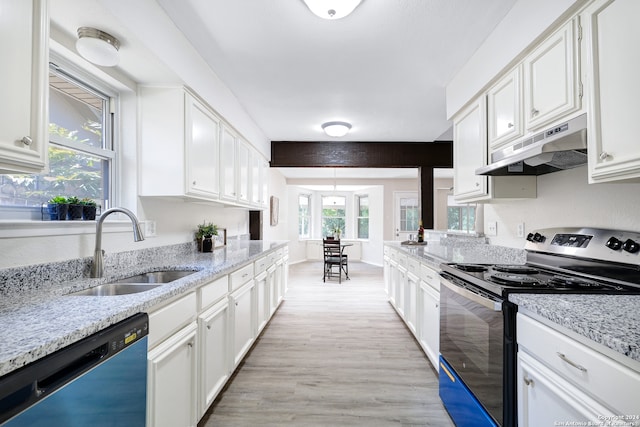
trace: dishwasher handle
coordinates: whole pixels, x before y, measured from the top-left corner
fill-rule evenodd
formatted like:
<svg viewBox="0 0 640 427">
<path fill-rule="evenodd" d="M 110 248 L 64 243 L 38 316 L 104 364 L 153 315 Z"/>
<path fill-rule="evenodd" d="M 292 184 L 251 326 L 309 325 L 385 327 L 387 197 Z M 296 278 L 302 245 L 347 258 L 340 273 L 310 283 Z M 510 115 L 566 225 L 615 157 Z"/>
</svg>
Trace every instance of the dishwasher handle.
<svg viewBox="0 0 640 427">
<path fill-rule="evenodd" d="M 67 383 L 98 364 L 108 355 L 109 347 L 109 343 L 105 343 L 81 355 L 56 371 L 42 378 L 36 380 L 35 391 L 37 397 L 43 396 L 52 391 Z"/>
</svg>

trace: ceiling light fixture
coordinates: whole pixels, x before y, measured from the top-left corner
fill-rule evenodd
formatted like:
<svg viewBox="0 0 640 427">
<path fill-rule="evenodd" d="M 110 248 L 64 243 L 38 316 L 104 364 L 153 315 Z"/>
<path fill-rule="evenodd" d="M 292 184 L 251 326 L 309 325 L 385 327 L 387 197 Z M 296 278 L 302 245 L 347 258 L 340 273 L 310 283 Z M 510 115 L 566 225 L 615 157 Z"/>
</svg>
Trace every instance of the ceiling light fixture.
<svg viewBox="0 0 640 427">
<path fill-rule="evenodd" d="M 322 128 L 327 135 L 333 137 L 340 137 L 344 136 L 349 132 L 352 127 L 350 123 L 338 121 L 334 121 L 330 122 L 322 123 Z"/>
<path fill-rule="evenodd" d="M 81 27 L 77 29 L 78 38 L 76 45 L 76 49 L 80 55 L 89 61 L 97 65 L 109 67 L 117 65 L 119 61 L 119 52 L 120 43 L 118 39 L 107 33 L 97 29 L 89 27 Z"/>
<path fill-rule="evenodd" d="M 334 20 L 340 19 L 348 15 L 354 11 L 363 0 L 303 0 L 306 5 L 314 14 L 323 19 Z"/>
</svg>

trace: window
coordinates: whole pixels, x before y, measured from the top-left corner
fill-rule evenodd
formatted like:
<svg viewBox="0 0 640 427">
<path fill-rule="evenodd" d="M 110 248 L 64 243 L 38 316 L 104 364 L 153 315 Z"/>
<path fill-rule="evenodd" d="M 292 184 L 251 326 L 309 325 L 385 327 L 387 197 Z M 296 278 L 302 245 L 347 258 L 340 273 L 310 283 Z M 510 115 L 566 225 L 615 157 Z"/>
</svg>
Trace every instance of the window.
<svg viewBox="0 0 640 427">
<path fill-rule="evenodd" d="M 367 195 L 356 195 L 357 213 L 357 239 L 369 239 L 369 199 Z"/>
<path fill-rule="evenodd" d="M 419 221 L 420 215 L 419 208 L 418 199 L 413 197 L 404 197 L 400 199 L 399 208 L 400 206 L 400 231 L 404 232 L 408 231 L 412 232 L 418 230 L 419 226 Z"/>
<path fill-rule="evenodd" d="M 346 232 L 345 223 L 346 211 L 345 207 L 346 203 L 346 197 L 342 196 L 322 196 L 322 219 L 321 223 L 322 227 L 322 237 L 332 236 L 336 233 L 340 233 L 343 237 Z"/>
<path fill-rule="evenodd" d="M 49 172 L 45 174 L 29 175 L 8 174 L 0 176 L 0 206 L 7 207 L 39 208 L 52 197 L 60 195 L 67 197 L 74 196 L 80 199 L 87 198 L 96 201 L 99 206 L 107 207 L 110 199 L 111 183 L 114 156 L 112 131 L 113 127 L 109 96 L 52 64 L 50 68 L 49 101 L 50 112 L 49 135 Z"/>
<path fill-rule="evenodd" d="M 309 238 L 310 236 L 311 203 L 311 196 L 307 194 L 303 195 L 299 195 L 298 200 L 298 213 L 298 233 L 300 238 Z"/>
<path fill-rule="evenodd" d="M 452 196 L 449 196 L 448 201 L 447 214 L 448 226 L 448 230 L 453 231 L 458 231 L 467 233 L 471 233 L 475 232 L 475 220 L 476 206 L 467 204 L 458 204 L 454 201 Z"/>
</svg>

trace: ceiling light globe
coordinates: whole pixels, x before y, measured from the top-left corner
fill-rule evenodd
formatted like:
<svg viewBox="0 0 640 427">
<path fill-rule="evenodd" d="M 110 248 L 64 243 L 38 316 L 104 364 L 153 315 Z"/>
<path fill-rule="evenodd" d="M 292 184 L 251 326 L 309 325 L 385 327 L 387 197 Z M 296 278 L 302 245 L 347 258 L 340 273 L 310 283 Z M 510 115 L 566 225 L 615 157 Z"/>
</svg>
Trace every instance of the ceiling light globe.
<svg viewBox="0 0 640 427">
<path fill-rule="evenodd" d="M 119 61 L 119 52 L 120 42 L 113 36 L 100 30 L 88 27 L 80 27 L 78 30 L 78 39 L 76 42 L 76 49 L 81 56 L 87 60 L 97 65 L 108 67 L 117 65 Z"/>
<path fill-rule="evenodd" d="M 349 132 L 351 128 L 351 124 L 344 122 L 335 121 L 331 122 L 327 122 L 322 125 L 322 128 L 327 135 L 333 137 L 340 137 L 345 136 Z"/>
<path fill-rule="evenodd" d="M 303 0 L 309 9 L 318 17 L 329 20 L 336 20 L 345 17 L 353 12 L 358 5 L 363 1 L 361 0 Z"/>
</svg>

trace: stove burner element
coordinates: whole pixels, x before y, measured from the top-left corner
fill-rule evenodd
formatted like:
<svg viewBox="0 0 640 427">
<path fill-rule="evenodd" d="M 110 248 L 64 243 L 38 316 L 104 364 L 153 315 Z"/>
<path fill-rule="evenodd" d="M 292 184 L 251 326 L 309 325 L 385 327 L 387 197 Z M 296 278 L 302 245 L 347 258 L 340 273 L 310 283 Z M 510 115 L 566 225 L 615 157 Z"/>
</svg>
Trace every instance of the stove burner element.
<svg viewBox="0 0 640 427">
<path fill-rule="evenodd" d="M 607 286 L 599 283 L 587 280 L 582 278 L 576 277 L 560 276 L 556 275 L 549 279 L 548 283 L 551 287 L 555 288 L 580 289 L 602 289 L 607 288 Z"/>
<path fill-rule="evenodd" d="M 540 281 L 534 277 L 505 273 L 495 273 L 490 276 L 491 280 L 495 282 L 503 285 L 520 286 L 531 286 L 533 287 L 543 285 Z"/>
<path fill-rule="evenodd" d="M 483 265 L 477 264 L 455 264 L 455 268 L 456 268 L 463 271 L 470 272 L 483 272 L 488 270 L 488 267 Z"/>
<path fill-rule="evenodd" d="M 496 265 L 492 268 L 496 271 L 505 273 L 526 274 L 535 274 L 540 273 L 538 269 L 524 265 Z"/>
</svg>

